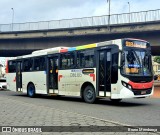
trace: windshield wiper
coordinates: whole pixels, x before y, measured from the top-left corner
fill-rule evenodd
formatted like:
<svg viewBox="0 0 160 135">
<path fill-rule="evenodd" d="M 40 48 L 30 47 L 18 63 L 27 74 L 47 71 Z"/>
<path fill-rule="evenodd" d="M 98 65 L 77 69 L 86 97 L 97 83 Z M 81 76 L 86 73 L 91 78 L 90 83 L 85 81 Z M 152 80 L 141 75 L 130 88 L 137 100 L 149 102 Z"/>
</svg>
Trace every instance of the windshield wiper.
<svg viewBox="0 0 160 135">
<path fill-rule="evenodd" d="M 138 57 L 136 52 L 133 50 L 132 51 L 136 57 L 136 58 L 138 62 L 137 62 L 140 66 L 141 64 L 139 57 Z"/>
</svg>

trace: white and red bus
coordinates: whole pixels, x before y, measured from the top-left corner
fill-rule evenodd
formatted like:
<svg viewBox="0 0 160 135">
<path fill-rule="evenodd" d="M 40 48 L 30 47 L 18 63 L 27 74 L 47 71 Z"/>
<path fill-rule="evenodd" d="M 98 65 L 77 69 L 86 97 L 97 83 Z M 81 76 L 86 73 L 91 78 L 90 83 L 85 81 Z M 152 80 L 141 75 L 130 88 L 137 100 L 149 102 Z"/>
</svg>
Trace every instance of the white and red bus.
<svg viewBox="0 0 160 135">
<path fill-rule="evenodd" d="M 30 97 L 33 97 L 37 94 L 60 95 L 76 96 L 80 96 L 88 103 L 93 103 L 97 97 L 109 97 L 113 101 L 119 101 L 124 98 L 138 98 L 151 96 L 153 93 L 153 76 L 151 54 L 151 48 L 149 42 L 142 40 L 136 39 L 126 38 L 124 39 L 120 39 L 91 44 L 74 47 L 59 47 L 37 51 L 36 51 L 29 55 L 20 56 L 7 61 L 7 73 L 6 75 L 7 79 L 8 89 L 25 93 Z"/>
</svg>

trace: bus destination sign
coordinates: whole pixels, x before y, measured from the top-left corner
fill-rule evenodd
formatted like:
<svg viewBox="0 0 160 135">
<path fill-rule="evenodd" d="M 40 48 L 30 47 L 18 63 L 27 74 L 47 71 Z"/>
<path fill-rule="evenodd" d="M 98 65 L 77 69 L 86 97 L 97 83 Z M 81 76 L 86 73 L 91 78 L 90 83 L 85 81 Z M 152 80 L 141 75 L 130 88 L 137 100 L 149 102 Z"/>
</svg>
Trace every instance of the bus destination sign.
<svg viewBox="0 0 160 135">
<path fill-rule="evenodd" d="M 146 42 L 138 41 L 125 41 L 125 45 L 126 47 L 130 47 L 143 48 L 147 48 L 147 43 Z"/>
</svg>

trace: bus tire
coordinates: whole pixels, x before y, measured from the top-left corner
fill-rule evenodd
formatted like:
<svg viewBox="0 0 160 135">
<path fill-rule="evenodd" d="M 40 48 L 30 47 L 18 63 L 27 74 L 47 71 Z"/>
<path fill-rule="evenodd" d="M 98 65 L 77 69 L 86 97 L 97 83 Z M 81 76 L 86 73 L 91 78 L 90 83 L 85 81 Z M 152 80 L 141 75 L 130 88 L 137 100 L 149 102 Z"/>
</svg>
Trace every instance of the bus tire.
<svg viewBox="0 0 160 135">
<path fill-rule="evenodd" d="M 92 86 L 88 85 L 88 86 L 84 88 L 83 94 L 83 98 L 86 103 L 90 103 L 90 104 L 95 102 L 96 98 L 95 90 Z"/>
<path fill-rule="evenodd" d="M 35 87 L 33 83 L 30 83 L 27 88 L 27 95 L 32 98 L 35 97 Z"/>
</svg>

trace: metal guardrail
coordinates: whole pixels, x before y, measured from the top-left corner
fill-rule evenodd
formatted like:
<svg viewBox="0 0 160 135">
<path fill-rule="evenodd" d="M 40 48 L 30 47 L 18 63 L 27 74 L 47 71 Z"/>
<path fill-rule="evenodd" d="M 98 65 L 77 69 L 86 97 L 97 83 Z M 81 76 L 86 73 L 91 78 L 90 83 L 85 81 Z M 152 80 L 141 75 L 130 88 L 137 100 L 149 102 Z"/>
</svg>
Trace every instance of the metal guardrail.
<svg viewBox="0 0 160 135">
<path fill-rule="evenodd" d="M 110 25 L 115 24 L 120 24 L 133 23 L 142 22 L 155 21 L 160 20 L 160 9 L 156 9 L 158 10 L 152 10 L 137 12 L 128 13 L 118 14 L 114 14 L 110 15 L 110 20 L 109 25 L 108 23 L 109 16 L 108 15 L 102 16 L 97 16 L 81 18 L 70 19 L 58 20 L 45 21 L 35 22 L 18 23 L 8 24 L 0 24 L 0 32 L 7 32 L 18 31 L 22 31 L 41 30 L 57 29 L 66 28 L 73 28 L 80 27 L 95 26 Z"/>
</svg>

